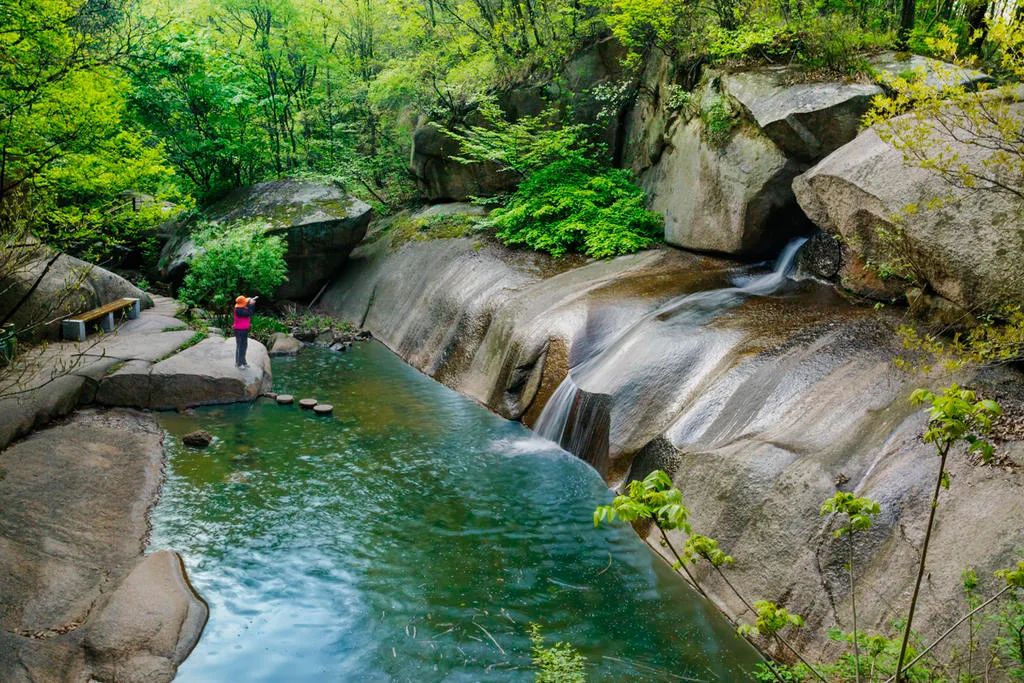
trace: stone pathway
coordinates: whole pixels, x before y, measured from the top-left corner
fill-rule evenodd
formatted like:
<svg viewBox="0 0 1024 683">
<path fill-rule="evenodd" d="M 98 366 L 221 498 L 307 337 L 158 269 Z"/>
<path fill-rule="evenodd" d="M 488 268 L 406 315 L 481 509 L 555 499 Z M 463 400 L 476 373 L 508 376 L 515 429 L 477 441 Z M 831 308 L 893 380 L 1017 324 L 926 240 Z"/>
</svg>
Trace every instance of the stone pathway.
<svg viewBox="0 0 1024 683">
<path fill-rule="evenodd" d="M 189 347 L 196 334 L 176 317 L 180 306 L 168 297 L 153 296 L 154 306 L 144 311 L 138 319 L 124 322 L 110 335 L 95 333 L 84 342 L 57 342 L 27 351 L 22 357 L 16 377 L 0 384 L 0 413 L 0 450 L 16 439 L 57 418 L 68 414 L 78 406 L 92 404 L 150 409 L 172 409 L 200 405 L 251 400 L 270 388 L 271 376 L 269 356 L 261 343 L 250 340 L 248 354 L 250 368 L 237 370 L 234 365 L 234 340 L 211 335 Z"/>
</svg>

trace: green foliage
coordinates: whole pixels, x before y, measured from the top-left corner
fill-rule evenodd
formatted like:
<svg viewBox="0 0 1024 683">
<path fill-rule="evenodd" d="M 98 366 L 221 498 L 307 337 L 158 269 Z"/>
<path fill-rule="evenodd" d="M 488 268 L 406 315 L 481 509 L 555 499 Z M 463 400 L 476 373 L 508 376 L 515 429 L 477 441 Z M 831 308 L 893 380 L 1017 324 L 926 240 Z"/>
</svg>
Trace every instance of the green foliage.
<svg viewBox="0 0 1024 683">
<path fill-rule="evenodd" d="M 700 116 L 703 127 L 703 137 L 712 147 L 724 147 L 731 139 L 733 130 L 739 121 L 725 97 L 719 95 L 711 98 L 701 109 Z"/>
<path fill-rule="evenodd" d="M 972 366 L 996 365 L 1024 360 L 1024 310 L 1018 305 L 1002 307 L 998 312 L 968 321 L 968 329 L 944 334 L 942 330 L 935 332 L 927 332 L 910 325 L 900 326 L 897 331 L 903 347 L 909 353 L 897 359 L 897 367 L 925 372 L 930 372 L 935 365 L 949 371 L 953 371 Z"/>
<path fill-rule="evenodd" d="M 493 211 L 481 225 L 497 228 L 497 238 L 508 245 L 528 247 L 560 257 L 570 252 L 579 252 L 595 258 L 606 258 L 651 247 L 658 243 L 663 224 L 660 216 L 646 209 L 644 191 L 634 184 L 629 171 L 603 168 L 595 162 L 577 156 L 551 163 L 531 173 L 519 187 L 506 206 Z"/>
<path fill-rule="evenodd" d="M 741 624 L 738 629 L 741 634 L 751 636 L 774 636 L 784 629 L 791 627 L 798 628 L 804 626 L 804 621 L 802 617 L 793 613 L 771 601 L 762 600 L 754 602 L 753 606 L 756 614 L 754 624 Z"/>
<path fill-rule="evenodd" d="M 453 214 L 432 216 L 426 218 L 414 219 L 410 216 L 402 215 L 395 218 L 387 228 L 391 235 L 390 246 L 395 249 L 411 241 L 423 241 L 439 239 L 461 238 L 472 234 L 475 230 L 476 218 L 466 214 Z"/>
<path fill-rule="evenodd" d="M 598 506 L 595 510 L 593 517 L 595 528 L 602 522 L 612 522 L 617 519 L 627 522 L 650 519 L 666 530 L 680 530 L 689 534 L 691 530 L 688 520 L 689 512 L 684 504 L 681 492 L 673 485 L 670 477 L 663 470 L 654 470 L 642 480 L 634 480 L 629 483 L 626 494 L 615 497 L 610 505 Z"/>
<path fill-rule="evenodd" d="M 823 503 L 820 510 L 820 515 L 833 514 L 845 514 L 848 522 L 833 532 L 836 538 L 858 531 L 869 529 L 872 525 L 874 516 L 880 515 L 880 507 L 878 503 L 868 498 L 862 497 L 857 497 L 852 493 L 840 491 Z"/>
<path fill-rule="evenodd" d="M 683 554 L 683 559 L 688 562 L 694 562 L 699 558 L 705 559 L 715 567 L 732 566 L 735 562 L 734 558 L 723 551 L 719 548 L 717 540 L 700 534 L 691 534 L 684 545 Z"/>
<path fill-rule="evenodd" d="M 940 456 L 947 452 L 957 442 L 965 443 L 969 452 L 979 454 L 986 463 L 992 459 L 994 447 L 981 436 L 991 430 L 993 419 L 1001 414 L 1001 407 L 994 400 L 978 400 L 975 393 L 954 384 L 937 394 L 925 389 L 918 389 L 912 393 L 911 402 L 915 405 L 928 404 L 929 424 L 923 436 L 924 441 L 933 445 Z"/>
<path fill-rule="evenodd" d="M 286 280 L 287 268 L 284 258 L 286 247 L 281 237 L 266 234 L 266 226 L 256 222 L 223 227 L 219 226 L 203 228 L 193 236 L 197 246 L 197 253 L 178 293 L 181 300 L 189 305 L 225 308 L 239 295 L 271 295 Z"/>
<path fill-rule="evenodd" d="M 584 683 L 586 679 L 585 672 L 586 659 L 571 644 L 559 642 L 552 646 L 545 647 L 539 624 L 533 623 L 528 626 L 532 645 L 531 656 L 533 664 L 536 669 L 535 679 L 536 683 Z"/>
<path fill-rule="evenodd" d="M 289 328 L 283 323 L 275 317 L 257 314 L 252 316 L 251 321 L 250 336 L 255 339 L 265 344 L 269 341 L 270 336 L 276 333 L 285 333 L 289 332 Z"/>
<path fill-rule="evenodd" d="M 485 98 L 479 104 L 477 112 L 483 120 L 482 124 L 442 131 L 460 144 L 460 155 L 453 158 L 465 164 L 477 164 L 485 161 L 495 163 L 505 170 L 521 177 L 560 160 L 590 156 L 596 148 L 586 138 L 589 126 L 582 124 L 559 125 L 563 115 L 556 107 L 549 107 L 539 116 L 522 116 L 510 122 L 492 98 Z"/>
</svg>

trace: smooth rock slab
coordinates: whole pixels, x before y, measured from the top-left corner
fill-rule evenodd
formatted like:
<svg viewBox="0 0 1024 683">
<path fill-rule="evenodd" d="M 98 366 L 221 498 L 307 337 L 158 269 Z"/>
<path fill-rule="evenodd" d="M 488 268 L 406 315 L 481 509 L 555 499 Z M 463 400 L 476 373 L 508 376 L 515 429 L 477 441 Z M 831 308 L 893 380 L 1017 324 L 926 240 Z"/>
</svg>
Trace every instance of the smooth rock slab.
<svg viewBox="0 0 1024 683">
<path fill-rule="evenodd" d="M 302 348 L 302 343 L 290 334 L 282 333 L 274 333 L 269 340 L 269 355 L 273 357 L 276 356 L 290 356 L 297 355 Z"/>
<path fill-rule="evenodd" d="M 147 514 L 157 498 L 161 477 L 163 433 L 150 416 L 127 410 L 77 412 L 68 422 L 33 434 L 0 454 L 0 511 L 0 682 L 108 680 L 115 683 L 169 681 L 197 638 L 207 615 L 205 605 L 188 589 L 180 562 L 174 554 L 162 551 L 140 562 L 148 535 Z"/>
<path fill-rule="evenodd" d="M 102 404 L 154 409 L 167 409 L 253 400 L 271 387 L 271 373 L 269 357 L 265 347 L 257 341 L 250 339 L 247 354 L 248 368 L 237 368 L 234 364 L 235 340 L 210 337 L 156 364 L 130 363 L 100 382 L 95 401 Z"/>
</svg>

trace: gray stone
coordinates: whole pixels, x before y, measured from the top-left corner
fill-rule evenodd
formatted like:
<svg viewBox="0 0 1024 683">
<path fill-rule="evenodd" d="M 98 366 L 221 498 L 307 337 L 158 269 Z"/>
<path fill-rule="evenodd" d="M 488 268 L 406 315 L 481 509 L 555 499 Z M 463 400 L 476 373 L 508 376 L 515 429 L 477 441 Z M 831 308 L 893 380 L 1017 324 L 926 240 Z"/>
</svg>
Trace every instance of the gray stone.
<svg viewBox="0 0 1024 683">
<path fill-rule="evenodd" d="M 447 135 L 438 123 L 423 118 L 414 130 L 410 163 L 410 167 L 421 193 L 430 201 L 465 201 L 475 196 L 487 196 L 508 192 L 514 189 L 518 182 L 518 177 L 514 174 L 500 169 L 496 164 L 489 162 L 468 165 L 455 161 L 452 157 L 459 156 L 460 144 Z"/>
<path fill-rule="evenodd" d="M 207 446 L 213 441 L 213 437 L 207 430 L 197 430 L 187 434 L 182 437 L 182 443 L 188 446 L 202 448 Z"/>
<path fill-rule="evenodd" d="M 271 387 L 270 359 L 265 347 L 257 341 L 250 339 L 248 349 L 248 368 L 237 368 L 234 363 L 235 339 L 207 338 L 199 343 L 154 364 L 144 363 L 129 363 L 116 372 L 100 381 L 95 398 L 96 402 L 105 405 L 127 406 L 162 410 L 204 405 L 253 400 Z"/>
<path fill-rule="evenodd" d="M 769 254 L 780 247 L 802 227 L 796 213 L 790 183 L 802 168 L 799 164 L 789 159 L 767 138 L 754 130 L 739 127 L 721 150 L 705 141 L 700 120 L 696 118 L 688 122 L 678 121 L 670 132 L 670 141 L 657 162 L 641 178 L 642 185 L 648 191 L 650 208 L 665 216 L 665 239 L 670 244 L 688 249 L 749 256 Z"/>
<path fill-rule="evenodd" d="M 123 278 L 106 270 L 65 254 L 60 255 L 51 263 L 52 256 L 48 250 L 41 249 L 37 258 L 10 275 L 7 280 L 0 282 L 0 314 L 4 314 L 19 306 L 10 321 L 20 328 L 34 328 L 26 334 L 37 339 L 43 337 L 58 338 L 60 330 L 60 319 L 81 312 L 89 310 L 123 297 L 138 298 L 144 307 L 153 306 L 149 296 Z M 30 291 L 41 275 L 42 278 L 34 291 Z M 27 294 L 23 304 L 18 305 Z"/>
<path fill-rule="evenodd" d="M 901 250 L 913 261 L 916 272 L 933 291 L 967 310 L 989 310 L 996 306 L 1024 302 L 1024 276 L 1020 276 L 1020 256 L 1024 251 L 1024 235 L 1019 226 L 1024 204 L 1015 194 L 986 190 L 961 190 L 938 175 L 904 159 L 903 154 L 881 139 L 875 130 L 867 130 L 795 180 L 794 189 L 801 207 L 817 226 L 840 239 L 843 246 L 843 264 L 839 274 L 841 285 L 861 295 L 883 298 L 902 293 L 899 281 L 880 282 L 865 266 L 869 263 L 883 264 L 892 260 L 892 240 L 885 235 L 902 235 Z M 966 163 L 980 166 L 989 154 L 978 146 L 951 141 L 945 133 L 934 130 L 934 146 L 946 145 Z M 1014 103 L 1010 109 L 1024 120 L 1024 104 Z M 920 210 L 907 214 L 905 207 L 916 205 Z M 936 199 L 942 206 L 928 207 Z"/>
<path fill-rule="evenodd" d="M 289 270 L 289 278 L 274 295 L 279 299 L 307 299 L 315 295 L 327 280 L 336 273 L 348 254 L 363 239 L 373 211 L 370 206 L 333 185 L 293 180 L 278 180 L 241 189 L 204 210 L 205 217 L 209 222 L 224 224 L 239 220 L 259 219 L 270 224 L 269 233 L 282 236 L 288 245 L 285 257 Z M 183 222 L 170 229 L 170 236 L 161 253 L 160 270 L 165 277 L 180 281 L 189 262 L 196 252 L 196 246 L 189 236 L 193 223 Z"/>
<path fill-rule="evenodd" d="M 290 334 L 282 333 L 273 333 L 269 340 L 269 355 L 273 357 L 276 356 L 292 356 L 297 354 L 302 348 L 302 343 Z"/>
<path fill-rule="evenodd" d="M 412 365 L 507 417 L 533 424 L 571 367 L 579 390 L 565 443 L 595 467 L 612 487 L 659 467 L 670 471 L 687 499 L 696 526 L 717 538 L 738 563 L 730 571 L 742 593 L 782 601 L 808 619 L 800 643 L 802 653 L 834 659 L 837 645 L 827 637 L 833 625 L 849 630 L 849 597 L 845 547 L 832 539 L 832 521 L 817 514 L 822 500 L 835 493 L 835 483 L 882 501 L 883 513 L 858 555 L 860 591 L 878 598 L 858 602 L 862 628 L 883 632 L 905 611 L 935 472 L 920 465 L 934 458 L 919 437 L 926 416 L 906 400 L 911 390 L 927 379 L 893 372 L 891 360 L 900 347 L 892 329 L 902 321 L 898 313 L 849 305 L 826 288 L 807 281 L 786 293 L 711 306 L 716 297 L 703 297 L 691 308 L 683 303 L 689 294 L 730 285 L 738 264 L 663 248 L 597 263 L 549 259 L 489 246 L 476 250 L 472 240 L 452 240 L 443 245 L 422 241 L 392 252 L 385 244 L 364 245 L 354 254 L 352 266 L 324 296 L 322 308 L 366 328 Z M 920 603 L 923 638 L 938 636 L 958 615 L 947 606 L 962 599 L 960 570 L 973 564 L 981 576 L 1014 563 L 1024 539 L 1019 468 L 978 467 L 958 458 L 951 493 L 940 509 L 941 538 Z M 725 586 L 703 568 L 700 577 L 713 601 L 734 617 L 744 611 Z M 1004 368 L 1001 383 L 983 384 L 978 377 L 957 378 L 992 394 L 995 386 L 1020 400 L 1021 374 Z M 1008 436 L 1000 449 L 1013 463 L 1024 463 L 1024 441 Z"/>
<path fill-rule="evenodd" d="M 861 117 L 869 110 L 872 97 L 883 93 L 881 88 L 872 84 L 836 81 L 818 82 L 794 82 L 802 76 L 792 66 L 754 69 L 724 74 L 722 78 L 723 89 L 739 103 L 750 117 L 771 140 L 788 155 L 804 161 L 813 161 L 823 157 L 854 138 L 858 133 Z"/>
<path fill-rule="evenodd" d="M 957 86 L 973 87 L 991 79 L 988 75 L 978 70 L 961 67 L 939 60 L 920 55 L 887 51 L 869 58 L 870 65 L 883 76 L 906 76 L 913 72 L 915 77 L 923 76 L 925 85 L 938 88 Z"/>
<path fill-rule="evenodd" d="M 180 560 L 170 552 L 159 552 L 140 562 L 148 533 L 147 515 L 157 497 L 162 476 L 162 432 L 151 417 L 130 411 L 81 411 L 64 424 L 35 433 L 0 454 L 0 509 L 0 595 L 0 681 L 103 680 L 118 683 L 171 681 L 177 666 L 195 644 L 206 618 L 206 607 L 188 587 Z"/>
</svg>

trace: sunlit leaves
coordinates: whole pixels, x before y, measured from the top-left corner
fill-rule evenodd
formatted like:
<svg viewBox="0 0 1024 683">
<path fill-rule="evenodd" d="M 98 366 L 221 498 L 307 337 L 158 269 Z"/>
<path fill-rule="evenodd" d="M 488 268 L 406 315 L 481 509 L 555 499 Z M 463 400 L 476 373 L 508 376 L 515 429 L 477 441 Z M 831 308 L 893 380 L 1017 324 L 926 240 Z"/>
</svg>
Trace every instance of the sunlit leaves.
<svg viewBox="0 0 1024 683">
<path fill-rule="evenodd" d="M 868 530 L 872 525 L 874 517 L 880 514 L 880 507 L 878 503 L 868 498 L 856 496 L 849 492 L 840 491 L 825 501 L 820 508 L 820 515 L 833 514 L 844 514 L 848 522 L 833 532 L 836 538 L 858 531 Z"/>
<path fill-rule="evenodd" d="M 690 534 L 690 526 L 688 522 L 689 511 L 684 504 L 681 492 L 675 487 L 666 473 L 660 470 L 655 470 L 642 480 L 631 481 L 627 487 L 627 494 L 616 496 L 610 505 L 600 506 L 594 510 L 594 523 L 596 527 L 602 522 L 611 522 L 617 519 L 625 522 L 652 519 L 664 530 L 679 530 Z"/>
<path fill-rule="evenodd" d="M 928 405 L 929 423 L 923 435 L 923 440 L 934 445 L 938 454 L 944 454 L 954 443 L 961 442 L 966 444 L 968 451 L 980 455 L 984 462 L 989 462 L 993 456 L 993 446 L 981 436 L 991 431 L 993 420 L 1003 413 L 998 403 L 989 399 L 979 400 L 974 392 L 954 384 L 937 394 L 925 389 L 918 389 L 911 394 L 911 402 L 915 405 Z"/>
<path fill-rule="evenodd" d="M 753 605 L 756 613 L 754 624 L 741 624 L 737 630 L 743 635 L 750 636 L 774 636 L 787 627 L 793 627 L 798 628 L 804 626 L 804 620 L 801 616 L 791 613 L 785 608 L 780 606 L 772 601 L 755 601 Z"/>
</svg>

